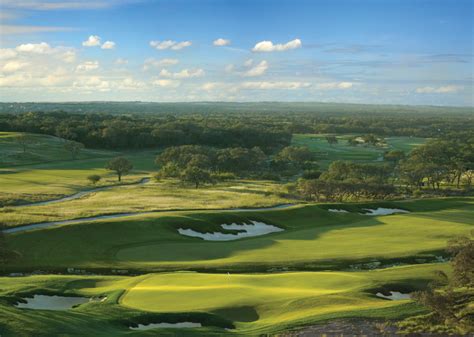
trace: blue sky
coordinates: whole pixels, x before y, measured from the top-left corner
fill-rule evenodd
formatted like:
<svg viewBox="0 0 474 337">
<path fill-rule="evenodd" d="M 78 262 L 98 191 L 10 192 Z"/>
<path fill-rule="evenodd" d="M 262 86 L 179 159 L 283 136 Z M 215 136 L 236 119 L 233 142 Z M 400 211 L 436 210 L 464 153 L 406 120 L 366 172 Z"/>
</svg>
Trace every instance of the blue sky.
<svg viewBox="0 0 474 337">
<path fill-rule="evenodd" d="M 267 100 L 446 105 L 473 105 L 473 0 L 328 0 L 324 1 L 272 0 L 83 0 L 2 0 L 0 19 L 0 101 L 142 100 L 147 101 L 260 101 Z"/>
</svg>

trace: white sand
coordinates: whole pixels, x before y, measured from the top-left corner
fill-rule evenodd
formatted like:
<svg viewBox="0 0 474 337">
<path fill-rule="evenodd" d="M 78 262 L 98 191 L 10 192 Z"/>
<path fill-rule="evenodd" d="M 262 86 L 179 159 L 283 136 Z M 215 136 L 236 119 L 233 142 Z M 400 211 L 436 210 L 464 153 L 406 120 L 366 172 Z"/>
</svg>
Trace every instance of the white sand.
<svg viewBox="0 0 474 337">
<path fill-rule="evenodd" d="M 260 222 L 254 221 L 250 221 L 250 224 L 238 224 L 234 223 L 230 224 L 222 224 L 221 227 L 227 230 L 233 230 L 240 231 L 235 234 L 225 233 L 220 232 L 206 233 L 202 233 L 195 231 L 192 229 L 187 229 L 179 228 L 178 232 L 182 235 L 201 238 L 207 241 L 228 241 L 235 240 L 247 237 L 252 237 L 265 235 L 271 233 L 284 231 L 280 228 L 272 225 L 270 225 Z"/>
<path fill-rule="evenodd" d="M 406 294 L 399 292 L 394 291 L 390 291 L 390 294 L 392 295 L 385 295 L 379 292 L 375 295 L 378 297 L 387 299 L 392 300 L 407 300 L 411 298 L 410 295 L 411 294 Z"/>
<path fill-rule="evenodd" d="M 362 213 L 360 214 L 372 216 L 381 215 L 388 215 L 400 213 L 408 213 L 410 212 L 402 209 L 388 208 L 384 208 L 380 207 L 376 209 L 363 209 L 369 212 L 367 213 Z"/>
<path fill-rule="evenodd" d="M 342 213 L 350 213 L 346 210 L 342 209 L 328 209 L 329 212 Z"/>
<path fill-rule="evenodd" d="M 185 322 L 180 322 L 176 323 L 155 323 L 149 324 L 143 325 L 145 324 L 139 324 L 138 327 L 130 327 L 130 329 L 135 330 L 146 330 L 158 328 L 195 328 L 202 327 L 201 323 Z"/>
</svg>

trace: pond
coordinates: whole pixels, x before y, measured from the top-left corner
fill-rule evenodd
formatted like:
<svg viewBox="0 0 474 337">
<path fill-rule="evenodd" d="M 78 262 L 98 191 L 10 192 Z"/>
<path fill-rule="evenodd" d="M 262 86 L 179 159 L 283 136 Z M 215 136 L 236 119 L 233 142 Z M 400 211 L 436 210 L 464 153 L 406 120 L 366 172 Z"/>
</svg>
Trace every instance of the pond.
<svg viewBox="0 0 474 337">
<path fill-rule="evenodd" d="M 41 310 L 54 310 L 61 311 L 70 309 L 78 305 L 89 302 L 89 298 L 83 297 L 71 297 L 52 295 L 54 296 L 46 295 L 35 295 L 31 298 L 23 298 L 27 302 L 25 303 L 20 302 L 15 305 L 18 308 L 32 309 Z"/>
</svg>

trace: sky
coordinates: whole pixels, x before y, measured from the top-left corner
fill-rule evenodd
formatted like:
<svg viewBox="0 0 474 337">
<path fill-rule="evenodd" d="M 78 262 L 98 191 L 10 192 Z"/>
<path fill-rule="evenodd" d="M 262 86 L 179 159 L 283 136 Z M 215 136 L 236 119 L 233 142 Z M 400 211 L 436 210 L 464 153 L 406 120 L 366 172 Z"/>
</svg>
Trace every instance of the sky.
<svg viewBox="0 0 474 337">
<path fill-rule="evenodd" d="M 473 0 L 127 0 L 0 0 L 0 101 L 247 101 L 303 101 L 393 104 L 474 106 L 473 66 Z"/>
</svg>

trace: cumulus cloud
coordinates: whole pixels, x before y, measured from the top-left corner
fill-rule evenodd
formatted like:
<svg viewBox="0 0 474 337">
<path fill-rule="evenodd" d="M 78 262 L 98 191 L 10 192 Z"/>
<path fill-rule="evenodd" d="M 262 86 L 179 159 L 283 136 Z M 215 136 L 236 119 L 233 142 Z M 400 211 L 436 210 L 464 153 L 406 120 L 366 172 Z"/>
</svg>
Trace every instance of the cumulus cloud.
<svg viewBox="0 0 474 337">
<path fill-rule="evenodd" d="M 15 72 L 29 65 L 29 63 L 21 61 L 15 60 L 14 60 L 6 62 L 1 68 L 1 71 L 4 73 L 10 73 Z"/>
<path fill-rule="evenodd" d="M 259 82 L 244 82 L 239 86 L 243 89 L 248 89 L 271 90 L 276 89 L 293 90 L 298 89 L 307 88 L 311 87 L 311 83 L 306 82 L 288 81 L 280 81 L 274 82 L 263 81 Z"/>
<path fill-rule="evenodd" d="M 325 90 L 344 89 L 348 89 L 352 88 L 354 84 L 351 82 L 330 82 L 326 83 L 319 83 L 317 86 L 318 89 Z"/>
<path fill-rule="evenodd" d="M 28 53 L 43 54 L 51 53 L 53 51 L 49 44 L 44 42 L 40 42 L 42 43 L 34 44 L 35 43 L 22 44 L 16 47 L 16 51 L 24 53 Z"/>
<path fill-rule="evenodd" d="M 204 83 L 201 87 L 202 90 L 210 91 L 215 89 L 220 86 L 220 83 L 216 82 L 206 82 L 208 83 Z"/>
<path fill-rule="evenodd" d="M 115 49 L 116 43 L 112 41 L 107 41 L 102 44 L 101 49 Z"/>
<path fill-rule="evenodd" d="M 128 64 L 128 60 L 123 58 L 117 58 L 114 62 L 115 65 L 124 65 Z"/>
<path fill-rule="evenodd" d="M 164 50 L 168 49 L 175 50 L 180 50 L 184 48 L 188 47 L 192 45 L 192 42 L 188 41 L 177 42 L 177 41 L 170 40 L 167 40 L 163 41 L 150 41 L 150 46 L 158 50 Z"/>
<path fill-rule="evenodd" d="M 224 69 L 225 71 L 230 73 L 234 71 L 235 67 L 235 65 L 233 64 L 229 64 L 227 65 L 226 65 Z"/>
<path fill-rule="evenodd" d="M 149 58 L 145 60 L 143 68 L 144 70 L 148 70 L 152 68 L 159 68 L 178 64 L 180 60 L 171 58 L 158 59 L 160 60 L 153 58 Z"/>
<path fill-rule="evenodd" d="M 180 86 L 180 81 L 167 79 L 159 79 L 154 81 L 153 80 L 153 84 L 157 86 L 168 88 L 176 88 Z"/>
<path fill-rule="evenodd" d="M 95 70 L 99 68 L 99 62 L 97 61 L 87 61 L 77 65 L 76 70 L 78 72 L 87 72 L 93 70 Z"/>
<path fill-rule="evenodd" d="M 262 41 L 257 43 L 252 50 L 252 51 L 257 52 L 263 52 L 284 51 L 294 49 L 301 48 L 302 44 L 302 43 L 300 39 L 295 39 L 283 44 L 275 44 L 271 41 Z"/>
<path fill-rule="evenodd" d="M 82 89 L 88 91 L 99 91 L 103 92 L 112 90 L 111 89 L 111 85 L 109 81 L 103 79 L 99 76 L 90 76 L 92 77 L 87 77 L 81 78 L 76 81 L 73 82 L 73 87 L 75 88 Z"/>
<path fill-rule="evenodd" d="M 203 76 L 205 74 L 203 69 L 197 68 L 199 69 L 184 69 L 179 72 L 177 72 L 173 73 L 165 69 L 161 69 L 159 76 L 161 77 L 177 79 L 181 79 L 199 77 Z"/>
<path fill-rule="evenodd" d="M 93 47 L 102 45 L 101 44 L 101 39 L 99 36 L 95 35 L 90 35 L 87 40 L 82 42 L 82 46 L 89 47 Z"/>
<path fill-rule="evenodd" d="M 17 52 L 15 50 L 8 48 L 2 48 L 4 49 L 0 49 L 0 60 L 8 59 L 13 58 L 17 56 Z"/>
<path fill-rule="evenodd" d="M 128 90 L 133 89 L 131 90 L 137 89 L 141 89 L 145 87 L 147 87 L 146 86 L 145 82 L 137 80 L 136 80 L 132 77 L 128 77 L 122 80 L 117 83 L 116 87 L 121 90 Z"/>
<path fill-rule="evenodd" d="M 248 77 L 253 77 L 260 76 L 264 74 L 268 68 L 268 63 L 266 60 L 262 60 L 262 61 L 245 72 L 244 71 L 243 76 Z M 248 63 L 247 61 L 246 64 Z"/>
<path fill-rule="evenodd" d="M 463 89 L 463 87 L 454 85 L 446 85 L 448 86 L 434 87 L 421 87 L 416 89 L 416 93 L 427 94 L 440 94 L 451 93 L 455 93 Z"/>
<path fill-rule="evenodd" d="M 231 44 L 231 41 L 227 39 L 219 38 L 213 41 L 213 43 L 214 46 L 227 46 Z"/>
</svg>

